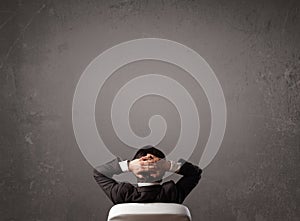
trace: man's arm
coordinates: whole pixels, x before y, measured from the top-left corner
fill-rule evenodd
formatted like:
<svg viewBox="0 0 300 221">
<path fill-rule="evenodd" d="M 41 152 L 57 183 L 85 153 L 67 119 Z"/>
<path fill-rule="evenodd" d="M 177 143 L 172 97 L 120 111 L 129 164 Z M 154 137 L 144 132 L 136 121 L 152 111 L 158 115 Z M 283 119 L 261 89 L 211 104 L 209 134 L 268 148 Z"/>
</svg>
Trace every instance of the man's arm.
<svg viewBox="0 0 300 221">
<path fill-rule="evenodd" d="M 122 194 L 120 194 L 124 183 L 119 183 L 112 178 L 114 174 L 115 175 L 119 174 L 123 172 L 121 167 L 120 164 L 120 160 L 121 159 L 117 158 L 103 165 L 99 166 L 94 169 L 94 177 L 98 185 L 102 188 L 105 193 L 114 204 L 122 202 Z"/>
<path fill-rule="evenodd" d="M 197 184 L 198 184 L 201 177 L 202 169 L 201 169 L 197 166 L 190 163 L 182 159 L 180 159 L 179 162 L 179 164 L 181 164 L 180 168 L 176 171 L 175 172 L 183 176 L 176 184 L 176 185 L 178 192 L 178 199 L 179 203 L 182 203 L 187 196 Z"/>
<path fill-rule="evenodd" d="M 163 174 L 166 171 L 173 172 L 184 176 L 176 183 L 177 203 L 182 203 L 187 196 L 198 183 L 201 177 L 202 170 L 199 167 L 192 164 L 182 159 L 178 161 L 179 162 L 162 159 L 154 163 L 157 165 L 158 171 L 157 175 Z"/>
<path fill-rule="evenodd" d="M 153 166 L 149 163 L 141 159 L 137 159 L 130 161 L 121 161 L 120 158 L 117 158 L 103 165 L 99 166 L 94 169 L 94 177 L 99 186 L 102 188 L 105 193 L 111 200 L 114 204 L 119 203 L 125 202 L 125 198 L 124 194 L 130 189 L 128 188 L 133 188 L 133 185 L 123 182 L 118 182 L 112 178 L 115 175 L 117 175 L 123 172 L 133 172 L 138 178 L 142 178 L 141 173 L 147 171 L 152 170 Z"/>
</svg>

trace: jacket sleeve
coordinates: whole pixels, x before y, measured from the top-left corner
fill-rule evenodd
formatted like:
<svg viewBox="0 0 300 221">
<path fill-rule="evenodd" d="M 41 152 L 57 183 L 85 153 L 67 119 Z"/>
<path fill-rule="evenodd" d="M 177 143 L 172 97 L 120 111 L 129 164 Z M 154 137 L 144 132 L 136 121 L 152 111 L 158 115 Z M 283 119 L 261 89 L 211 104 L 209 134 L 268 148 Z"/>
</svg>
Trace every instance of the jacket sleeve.
<svg viewBox="0 0 300 221">
<path fill-rule="evenodd" d="M 183 164 L 182 165 L 177 173 L 184 176 L 176 183 L 176 185 L 178 196 L 178 202 L 181 203 L 182 203 L 187 196 L 197 184 L 198 184 L 201 177 L 202 169 L 201 169 L 197 166 L 190 163 L 182 159 L 180 159 L 179 162 Z"/>
<path fill-rule="evenodd" d="M 120 159 L 118 158 L 117 158 L 103 165 L 99 166 L 96 167 L 93 172 L 94 172 L 93 175 L 97 183 L 102 189 L 109 198 L 114 204 L 121 203 L 122 203 L 124 199 L 123 198 L 122 196 L 123 188 L 124 183 L 120 182 L 120 183 L 113 179 L 113 175 L 116 175 L 122 173 L 122 170 L 119 164 Z"/>
</svg>

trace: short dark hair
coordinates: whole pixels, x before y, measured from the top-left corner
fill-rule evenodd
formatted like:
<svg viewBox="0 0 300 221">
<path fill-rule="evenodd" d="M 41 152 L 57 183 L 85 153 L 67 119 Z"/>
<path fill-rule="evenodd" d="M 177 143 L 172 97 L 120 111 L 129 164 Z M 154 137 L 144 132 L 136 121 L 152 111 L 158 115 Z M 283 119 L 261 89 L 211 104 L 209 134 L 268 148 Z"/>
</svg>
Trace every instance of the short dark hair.
<svg viewBox="0 0 300 221">
<path fill-rule="evenodd" d="M 151 145 L 147 145 L 143 147 L 138 150 L 134 156 L 132 160 L 141 158 L 142 157 L 148 155 L 146 154 L 151 154 L 161 159 L 165 159 L 165 154 L 163 152 Z"/>
</svg>

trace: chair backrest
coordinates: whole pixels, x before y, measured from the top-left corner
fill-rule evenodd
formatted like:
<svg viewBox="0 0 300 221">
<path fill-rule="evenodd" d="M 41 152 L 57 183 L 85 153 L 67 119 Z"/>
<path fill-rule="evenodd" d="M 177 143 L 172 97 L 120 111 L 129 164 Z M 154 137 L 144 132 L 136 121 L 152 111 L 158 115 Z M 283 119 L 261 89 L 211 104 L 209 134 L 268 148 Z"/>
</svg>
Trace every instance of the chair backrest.
<svg viewBox="0 0 300 221">
<path fill-rule="evenodd" d="M 127 203 L 123 204 L 118 204 L 114 206 L 110 209 L 108 217 L 108 221 L 191 221 L 191 215 L 189 210 L 186 206 L 178 204 L 166 203 Z"/>
</svg>

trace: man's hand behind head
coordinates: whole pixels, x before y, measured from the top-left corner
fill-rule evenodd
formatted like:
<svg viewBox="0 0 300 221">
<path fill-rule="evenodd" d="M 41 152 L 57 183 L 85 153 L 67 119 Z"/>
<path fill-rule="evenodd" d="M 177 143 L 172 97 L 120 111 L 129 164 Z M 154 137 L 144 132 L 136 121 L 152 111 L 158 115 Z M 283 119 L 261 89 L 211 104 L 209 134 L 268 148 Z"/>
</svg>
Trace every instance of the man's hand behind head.
<svg viewBox="0 0 300 221">
<path fill-rule="evenodd" d="M 146 161 L 147 160 L 143 160 L 140 158 L 138 159 L 137 159 L 130 161 L 128 165 L 129 171 L 133 173 L 139 178 L 143 178 L 142 172 L 143 173 L 148 172 L 152 170 L 156 169 L 154 164 Z"/>
<path fill-rule="evenodd" d="M 165 160 L 166 159 L 161 159 L 151 154 L 147 154 L 147 155 L 129 162 L 129 170 L 135 174 L 135 176 L 142 180 L 146 182 L 151 182 L 159 180 L 164 176 L 165 172 L 169 170 L 170 168 L 170 162 Z"/>
<path fill-rule="evenodd" d="M 140 158 L 141 160 L 153 163 L 157 162 L 161 159 L 151 154 L 147 154 L 147 155 Z"/>
</svg>

